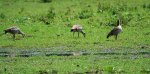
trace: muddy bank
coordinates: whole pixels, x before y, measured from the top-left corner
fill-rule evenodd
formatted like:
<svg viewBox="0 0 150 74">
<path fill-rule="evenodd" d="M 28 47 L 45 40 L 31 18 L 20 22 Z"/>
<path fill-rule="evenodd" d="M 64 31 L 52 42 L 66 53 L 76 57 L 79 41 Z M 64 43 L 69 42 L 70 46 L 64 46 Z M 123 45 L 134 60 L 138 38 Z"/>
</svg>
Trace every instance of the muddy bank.
<svg viewBox="0 0 150 74">
<path fill-rule="evenodd" d="M 125 56 L 129 58 L 133 57 L 140 58 L 150 58 L 150 54 L 149 50 L 127 50 L 125 51 L 112 49 L 96 50 L 48 50 L 50 49 L 46 50 L 45 49 L 41 50 L 37 49 L 32 50 L 34 49 L 30 50 L 13 50 L 15 51 L 10 50 L 0 49 L 0 57 L 25 57 L 40 56 L 81 56 L 92 55 L 96 55 L 102 58 L 108 58 L 112 57 L 114 58 L 123 57 Z"/>
</svg>

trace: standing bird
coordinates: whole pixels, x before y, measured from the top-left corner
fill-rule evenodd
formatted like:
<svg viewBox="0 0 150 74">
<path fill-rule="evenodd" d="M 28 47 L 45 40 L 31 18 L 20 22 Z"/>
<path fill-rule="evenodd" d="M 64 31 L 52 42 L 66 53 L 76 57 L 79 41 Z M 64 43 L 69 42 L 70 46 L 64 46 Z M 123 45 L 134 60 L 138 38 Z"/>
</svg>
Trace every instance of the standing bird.
<svg viewBox="0 0 150 74">
<path fill-rule="evenodd" d="M 74 38 L 74 33 L 77 32 L 78 32 L 78 38 L 79 36 L 79 32 L 83 34 L 84 38 L 85 37 L 85 33 L 82 31 L 82 27 L 79 25 L 73 25 L 72 29 L 71 27 L 71 32 L 73 32 L 73 36 Z"/>
<path fill-rule="evenodd" d="M 16 33 L 17 34 L 21 34 L 24 38 L 25 35 L 20 29 L 14 26 L 9 28 L 8 28 L 4 30 L 5 33 L 4 34 L 10 33 L 11 35 L 12 33 L 14 40 L 15 38 Z"/>
<path fill-rule="evenodd" d="M 109 38 L 111 36 L 115 36 L 116 41 L 117 39 L 118 34 L 122 31 L 121 22 L 121 20 L 119 18 L 117 21 L 117 27 L 115 27 L 108 33 L 107 38 Z"/>
</svg>

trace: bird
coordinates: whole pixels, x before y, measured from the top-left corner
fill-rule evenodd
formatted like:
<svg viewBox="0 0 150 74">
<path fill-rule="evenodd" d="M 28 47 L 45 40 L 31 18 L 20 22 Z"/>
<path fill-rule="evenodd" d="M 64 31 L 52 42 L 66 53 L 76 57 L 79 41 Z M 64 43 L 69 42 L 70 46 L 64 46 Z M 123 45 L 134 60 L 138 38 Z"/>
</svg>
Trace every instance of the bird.
<svg viewBox="0 0 150 74">
<path fill-rule="evenodd" d="M 10 33 L 11 35 L 12 33 L 14 40 L 15 38 L 16 33 L 17 34 L 21 34 L 24 38 L 25 35 L 18 27 L 14 26 L 9 28 L 8 28 L 4 30 L 4 34 Z"/>
<path fill-rule="evenodd" d="M 121 20 L 119 18 L 117 21 L 117 26 L 112 29 L 108 34 L 107 37 L 108 38 L 111 36 L 115 36 L 115 40 L 117 40 L 117 38 L 118 34 L 122 31 Z"/>
<path fill-rule="evenodd" d="M 74 38 L 74 33 L 77 32 L 78 32 L 78 36 L 79 38 L 79 33 L 82 33 L 85 38 L 85 33 L 81 30 L 83 30 L 82 26 L 78 25 L 73 25 L 70 32 L 73 32 L 73 36 Z"/>
</svg>

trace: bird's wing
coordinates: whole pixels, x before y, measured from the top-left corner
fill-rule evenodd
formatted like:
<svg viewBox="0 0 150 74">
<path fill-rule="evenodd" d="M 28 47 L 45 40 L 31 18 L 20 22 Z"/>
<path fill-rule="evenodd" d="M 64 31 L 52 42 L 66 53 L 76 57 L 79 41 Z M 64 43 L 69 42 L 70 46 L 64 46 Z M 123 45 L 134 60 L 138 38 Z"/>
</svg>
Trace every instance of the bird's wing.
<svg viewBox="0 0 150 74">
<path fill-rule="evenodd" d="M 15 30 L 19 30 L 21 29 L 15 26 L 11 27 L 8 29 Z"/>
<path fill-rule="evenodd" d="M 111 32 L 114 32 L 118 30 L 118 28 L 116 27 L 112 29 Z"/>
<path fill-rule="evenodd" d="M 116 27 L 112 29 L 109 33 L 109 34 L 113 34 L 119 31 L 120 31 L 120 29 Z"/>
<path fill-rule="evenodd" d="M 73 25 L 72 29 L 81 29 L 83 28 L 79 25 Z"/>
</svg>

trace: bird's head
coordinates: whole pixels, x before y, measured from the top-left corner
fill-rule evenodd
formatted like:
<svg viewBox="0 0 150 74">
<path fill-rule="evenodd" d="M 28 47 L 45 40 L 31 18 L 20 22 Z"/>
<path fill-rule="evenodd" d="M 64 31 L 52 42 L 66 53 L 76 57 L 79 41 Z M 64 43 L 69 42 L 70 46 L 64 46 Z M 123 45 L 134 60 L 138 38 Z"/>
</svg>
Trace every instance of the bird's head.
<svg viewBox="0 0 150 74">
<path fill-rule="evenodd" d="M 71 29 L 70 32 L 73 32 L 75 30 Z"/>
<path fill-rule="evenodd" d="M 121 25 L 122 24 L 121 19 L 118 19 L 117 22 L 117 26 Z"/>
<path fill-rule="evenodd" d="M 4 34 L 7 34 L 8 32 L 8 30 L 4 30 Z"/>
</svg>

